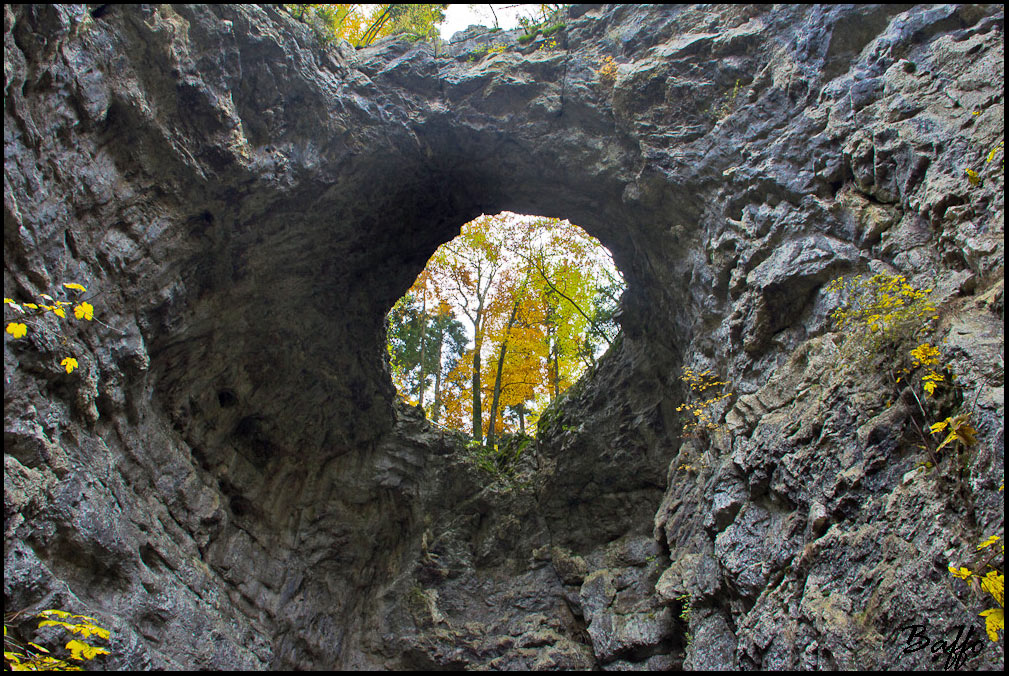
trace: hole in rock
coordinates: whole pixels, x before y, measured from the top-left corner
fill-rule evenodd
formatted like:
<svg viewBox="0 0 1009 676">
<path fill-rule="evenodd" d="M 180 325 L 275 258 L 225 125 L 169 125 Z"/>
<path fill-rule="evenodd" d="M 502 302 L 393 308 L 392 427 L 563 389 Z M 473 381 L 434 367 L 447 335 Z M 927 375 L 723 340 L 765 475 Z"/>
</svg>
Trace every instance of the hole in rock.
<svg viewBox="0 0 1009 676">
<path fill-rule="evenodd" d="M 252 439 L 256 437 L 262 418 L 258 416 L 251 415 L 243 418 L 238 422 L 235 428 L 235 435 L 240 438 L 247 439 Z"/>
<path fill-rule="evenodd" d="M 148 543 L 146 543 L 139 548 L 139 554 L 142 561 L 149 569 L 157 571 L 166 567 L 163 559 L 153 547 Z"/>
<path fill-rule="evenodd" d="M 403 400 L 412 405 L 421 405 L 428 419 L 438 425 L 466 433 L 489 446 L 504 433 L 534 434 L 536 422 L 547 406 L 596 364 L 617 337 L 619 328 L 615 318 L 625 284 L 608 250 L 581 228 L 564 220 L 503 212 L 493 216 L 484 215 L 464 225 L 458 237 L 440 246 L 407 292 L 387 314 L 388 351 L 394 384 Z"/>
<path fill-rule="evenodd" d="M 223 389 L 218 392 L 218 397 L 219 405 L 223 408 L 232 408 L 238 403 L 238 399 L 235 393 L 228 389 Z"/>
<path fill-rule="evenodd" d="M 234 496 L 229 499 L 229 506 L 233 514 L 237 517 L 245 516 L 253 512 L 253 503 L 246 498 L 241 496 Z"/>
</svg>

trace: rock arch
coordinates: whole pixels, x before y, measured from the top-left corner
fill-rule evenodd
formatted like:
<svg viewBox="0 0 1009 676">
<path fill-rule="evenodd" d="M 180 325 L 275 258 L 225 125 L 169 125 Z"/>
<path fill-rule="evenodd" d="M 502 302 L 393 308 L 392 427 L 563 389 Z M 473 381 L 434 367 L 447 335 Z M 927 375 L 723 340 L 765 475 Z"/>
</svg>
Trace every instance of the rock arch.
<svg viewBox="0 0 1009 676">
<path fill-rule="evenodd" d="M 948 168 L 997 139 L 1002 101 L 1002 15 L 994 8 L 572 6 L 556 51 L 541 41 L 520 48 L 511 34 L 468 32 L 444 51 L 393 39 L 361 52 L 319 45 L 305 28 L 270 6 L 110 7 L 5 5 L 5 296 L 33 297 L 68 281 L 85 280 L 108 327 L 71 335 L 67 343 L 85 361 L 81 379 L 62 378 L 50 365 L 55 342 L 5 345 L 5 525 L 5 607 L 49 602 L 102 610 L 137 649 L 116 658 L 118 667 L 545 667 L 738 667 L 897 666 L 872 634 L 895 617 L 869 618 L 865 631 L 823 621 L 836 607 L 866 604 L 872 570 L 927 578 L 929 562 L 964 532 L 960 524 L 918 523 L 906 541 L 934 540 L 936 551 L 880 550 L 871 543 L 903 541 L 892 527 L 851 505 L 895 505 L 899 514 L 966 510 L 928 497 L 900 478 L 915 462 L 895 440 L 900 421 L 808 393 L 833 391 L 822 282 L 853 269 L 935 270 L 946 298 L 977 292 L 984 304 L 966 309 L 964 384 L 981 392 L 979 475 L 1000 475 L 1003 404 L 982 389 L 996 328 L 1003 260 L 1001 177 L 968 191 Z M 570 396 L 542 448 L 542 481 L 530 495 L 488 497 L 453 465 L 450 444 L 393 403 L 383 359 L 382 317 L 438 246 L 478 213 L 506 210 L 570 218 L 607 245 L 630 284 L 622 315 L 624 340 L 586 386 Z M 734 381 L 730 444 L 681 445 L 675 408 L 685 394 L 676 377 L 684 364 L 716 368 Z M 933 582 L 914 600 L 884 588 L 881 608 L 958 609 L 943 584 Z M 695 480 L 675 471 L 686 453 L 704 453 L 712 467 Z M 694 599 L 692 649 L 678 620 L 687 597 Z M 598 73 L 607 55 L 621 64 L 613 81 Z M 998 521 L 991 499 L 970 518 Z M 791 428 L 808 414 L 835 426 Z M 774 643 L 787 632 L 809 638 L 803 646 Z M 937 86 L 962 110 L 935 104 Z M 789 618 L 789 604 L 812 608 L 803 619 Z M 495 42 L 509 47 L 488 57 L 481 49 Z M 549 650 L 513 650 L 516 639 Z"/>
</svg>

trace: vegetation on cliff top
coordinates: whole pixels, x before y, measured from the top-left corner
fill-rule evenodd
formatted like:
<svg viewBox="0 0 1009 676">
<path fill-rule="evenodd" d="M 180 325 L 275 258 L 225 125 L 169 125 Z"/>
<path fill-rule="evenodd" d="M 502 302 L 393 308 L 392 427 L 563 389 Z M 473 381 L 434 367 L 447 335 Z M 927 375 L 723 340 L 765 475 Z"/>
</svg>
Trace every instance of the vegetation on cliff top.
<svg viewBox="0 0 1009 676">
<path fill-rule="evenodd" d="M 343 39 L 358 47 L 366 47 L 379 38 L 399 33 L 411 39 L 422 40 L 437 38 L 437 25 L 444 20 L 444 11 L 449 4 L 386 4 L 370 5 L 348 4 L 283 4 L 283 8 L 293 16 L 311 26 L 321 41 L 328 43 Z"/>
<path fill-rule="evenodd" d="M 491 445 L 502 432 L 527 432 L 545 407 L 580 377 L 612 342 L 618 329 L 614 318 L 623 283 L 606 251 L 597 241 L 566 221 L 501 214 L 481 217 L 466 225 L 456 239 L 440 247 L 408 293 L 393 307 L 388 318 L 389 350 L 395 384 L 408 401 L 426 406 L 431 420 L 457 430 L 468 427 L 474 439 Z"/>
</svg>

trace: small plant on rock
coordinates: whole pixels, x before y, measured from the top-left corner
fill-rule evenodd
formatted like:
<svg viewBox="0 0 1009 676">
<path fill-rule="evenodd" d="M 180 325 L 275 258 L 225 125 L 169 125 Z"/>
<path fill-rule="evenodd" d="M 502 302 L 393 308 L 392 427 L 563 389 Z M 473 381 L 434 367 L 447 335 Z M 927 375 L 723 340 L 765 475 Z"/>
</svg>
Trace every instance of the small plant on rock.
<svg viewBox="0 0 1009 676">
<path fill-rule="evenodd" d="M 931 288 L 919 289 L 908 283 L 903 276 L 878 274 L 868 278 L 861 276 L 836 279 L 826 287 L 827 291 L 841 293 L 842 301 L 831 315 L 837 329 L 845 331 L 841 349 L 844 360 L 866 372 L 881 367 L 888 375 L 894 385 L 901 387 L 916 378 L 919 382 L 904 391 L 916 402 L 919 415 L 911 417 L 921 441 L 920 447 L 931 455 L 931 467 L 939 464 L 941 451 L 950 445 L 965 462 L 965 452 L 976 443 L 976 431 L 972 425 L 969 410 L 950 414 L 951 400 L 937 401 L 939 389 L 953 382 L 954 376 L 942 361 L 941 349 L 929 339 L 938 318 L 937 310 L 929 300 Z M 940 432 L 946 436 L 937 446 L 932 439 Z M 959 398 L 959 392 L 955 387 L 952 391 L 954 401 Z"/>
<path fill-rule="evenodd" d="M 998 641 L 998 631 L 1004 631 L 1004 572 L 992 564 L 1000 551 L 1004 559 L 1004 542 L 998 547 L 993 546 L 1001 540 L 1000 536 L 992 535 L 977 545 L 978 554 L 987 550 L 983 560 L 977 561 L 970 567 L 949 565 L 948 569 L 953 576 L 966 582 L 974 592 L 988 595 L 998 603 L 998 607 L 987 609 L 979 615 L 985 619 L 986 634 L 993 643 Z"/>
<path fill-rule="evenodd" d="M 71 638 L 64 647 L 70 656 L 63 658 L 54 656 L 49 649 L 32 642 L 21 643 L 8 635 L 7 625 L 4 626 L 4 648 L 5 668 L 14 671 L 56 671 L 83 670 L 77 663 L 93 660 L 101 655 L 107 655 L 111 652 L 106 648 L 91 645 L 88 641 L 94 636 L 107 642 L 110 638 L 110 632 L 97 624 L 98 620 L 89 616 L 72 614 L 61 610 L 51 609 L 40 612 L 39 628 L 50 626 L 61 628 L 70 634 L 81 638 Z"/>
<path fill-rule="evenodd" d="M 910 347 L 932 331 L 934 321 L 938 319 L 935 308 L 930 303 L 931 288 L 919 289 L 908 283 L 904 276 L 881 273 L 870 277 L 858 276 L 834 279 L 825 289 L 829 293 L 838 293 L 841 297 L 840 305 L 830 314 L 837 329 L 846 332 L 842 350 L 847 361 L 852 361 L 866 370 L 874 369 L 877 358 L 883 358 L 898 369 L 908 367 L 906 356 L 910 351 Z"/>
<path fill-rule="evenodd" d="M 502 436 L 498 443 L 488 446 L 474 440 L 467 442 L 467 461 L 487 475 L 491 481 L 500 481 L 507 484 L 512 483 L 517 473 L 519 460 L 533 441 L 532 437 L 522 434 L 508 434 Z"/>
<path fill-rule="evenodd" d="M 93 305 L 88 300 L 80 299 L 75 301 L 55 298 L 47 294 L 41 294 L 36 302 L 16 302 L 11 298 L 4 298 L 5 308 L 9 308 L 17 317 L 18 321 L 7 321 L 6 332 L 14 340 L 25 338 L 29 334 L 29 327 L 34 331 L 46 331 L 44 320 L 47 316 L 53 316 L 61 320 L 69 321 L 68 309 L 72 308 L 72 315 L 75 320 L 95 321 Z M 65 354 L 59 363 L 69 374 L 79 367 L 79 362 L 73 354 Z M 88 290 L 78 283 L 65 283 L 63 286 L 67 291 L 79 296 Z M 67 344 L 65 337 L 62 342 Z"/>
<path fill-rule="evenodd" d="M 681 603 L 681 610 L 679 616 L 685 627 L 689 629 L 690 618 L 692 611 L 692 600 L 689 593 L 685 593 L 675 599 Z M 685 636 L 687 646 L 691 646 L 693 641 L 693 635 L 687 630 Z"/>
<path fill-rule="evenodd" d="M 981 172 L 986 172 L 994 175 L 998 168 L 998 165 L 992 165 L 992 163 L 1000 152 L 1003 154 L 1003 162 L 1001 168 L 1004 173 L 1004 141 L 1000 141 L 992 147 L 988 153 L 984 164 L 981 168 L 980 172 L 968 167 L 963 168 L 965 173 L 971 186 L 976 187 L 980 185 L 984 179 Z"/>
<path fill-rule="evenodd" d="M 615 83 L 617 75 L 617 64 L 612 56 L 606 56 L 599 68 L 596 72 L 599 77 L 600 82 L 611 86 Z"/>
<path fill-rule="evenodd" d="M 740 80 L 737 79 L 731 92 L 727 92 L 712 104 L 710 111 L 713 117 L 718 121 L 725 119 L 735 110 L 740 89 Z"/>
<path fill-rule="evenodd" d="M 732 392 L 723 392 L 724 388 L 729 385 L 729 381 L 721 381 L 709 370 L 698 372 L 688 367 L 679 378 L 689 386 L 690 392 L 687 402 L 677 407 L 676 411 L 688 411 L 692 418 L 687 421 L 682 428 L 684 437 L 690 436 L 694 434 L 705 433 L 721 429 L 721 424 L 716 422 L 714 407 L 717 403 L 731 396 Z"/>
<path fill-rule="evenodd" d="M 523 45 L 528 44 L 540 34 L 547 38 L 566 27 L 563 18 L 563 13 L 566 6 L 561 4 L 556 5 L 540 5 L 541 15 L 537 18 L 526 16 L 521 16 L 517 19 L 524 32 L 516 40 Z"/>
<path fill-rule="evenodd" d="M 926 469 L 940 466 L 943 450 L 947 449 L 948 467 L 957 481 L 959 493 L 970 501 L 970 492 L 961 475 L 968 466 L 970 448 L 977 446 L 977 431 L 973 425 L 969 406 L 950 413 L 951 406 L 961 397 L 949 368 L 942 361 L 942 350 L 928 339 L 938 315 L 928 299 L 931 289 L 916 289 L 901 276 L 878 274 L 868 278 L 860 276 L 833 280 L 826 290 L 842 294 L 842 302 L 832 315 L 838 329 L 846 330 L 841 354 L 867 371 L 881 362 L 895 385 L 899 385 L 916 402 L 919 415 L 910 416 L 922 441 L 920 447 L 928 451 L 932 461 L 918 464 Z M 999 607 L 983 611 L 987 636 L 995 643 L 1004 627 L 1004 572 L 993 563 L 998 550 L 993 547 L 1001 538 L 993 534 L 977 546 L 978 553 L 990 548 L 984 559 L 967 566 L 948 566 L 951 575 L 968 583 L 975 592 L 987 594 L 997 602 Z M 953 399 L 946 398 L 945 403 L 936 401 L 948 383 L 952 388 Z M 904 388 L 904 383 L 916 378 L 919 382 Z M 929 426 L 928 419 L 943 418 Z"/>
</svg>

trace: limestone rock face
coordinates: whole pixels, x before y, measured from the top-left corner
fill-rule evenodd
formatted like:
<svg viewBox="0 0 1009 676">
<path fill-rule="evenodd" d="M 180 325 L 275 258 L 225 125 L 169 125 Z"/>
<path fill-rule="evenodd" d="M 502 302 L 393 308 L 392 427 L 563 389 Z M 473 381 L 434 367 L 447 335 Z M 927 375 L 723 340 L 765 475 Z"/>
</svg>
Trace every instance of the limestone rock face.
<svg viewBox="0 0 1009 676">
<path fill-rule="evenodd" d="M 28 336 L 4 341 L 4 604 L 15 631 L 30 639 L 35 611 L 55 607 L 96 616 L 113 632 L 111 668 L 248 669 L 533 669 L 926 668 L 934 651 L 904 652 L 907 625 L 925 625 L 933 642 L 968 626 L 979 643 L 963 666 L 1001 668 L 1004 651 L 985 637 L 979 613 L 994 602 L 950 576 L 946 566 L 976 562 L 975 544 L 1003 529 L 1004 415 L 1004 38 L 1001 6 L 571 6 L 562 31 L 521 46 L 516 33 L 469 30 L 445 47 L 388 38 L 365 50 L 327 45 L 275 6 L 5 5 L 4 296 L 22 303 L 82 283 L 101 323 L 4 312 L 28 325 Z M 387 371 L 383 317 L 436 250 L 474 216 L 503 210 L 568 218 L 605 243 L 628 282 L 620 317 L 623 332 L 599 366 L 549 409 L 514 481 L 493 483 L 468 461 L 463 442 L 398 403 Z M 880 361 L 855 369 L 828 317 L 838 301 L 824 286 L 840 274 L 902 274 L 917 288 L 931 288 L 946 383 L 934 402 Z M 679 378 L 685 368 L 715 372 L 732 394 L 717 409 L 718 429 L 683 435 L 694 394 Z M 978 444 L 931 459 L 928 425 L 960 410 L 970 413 Z M 59 364 L 69 355 L 80 363 L 70 375 Z"/>
</svg>

